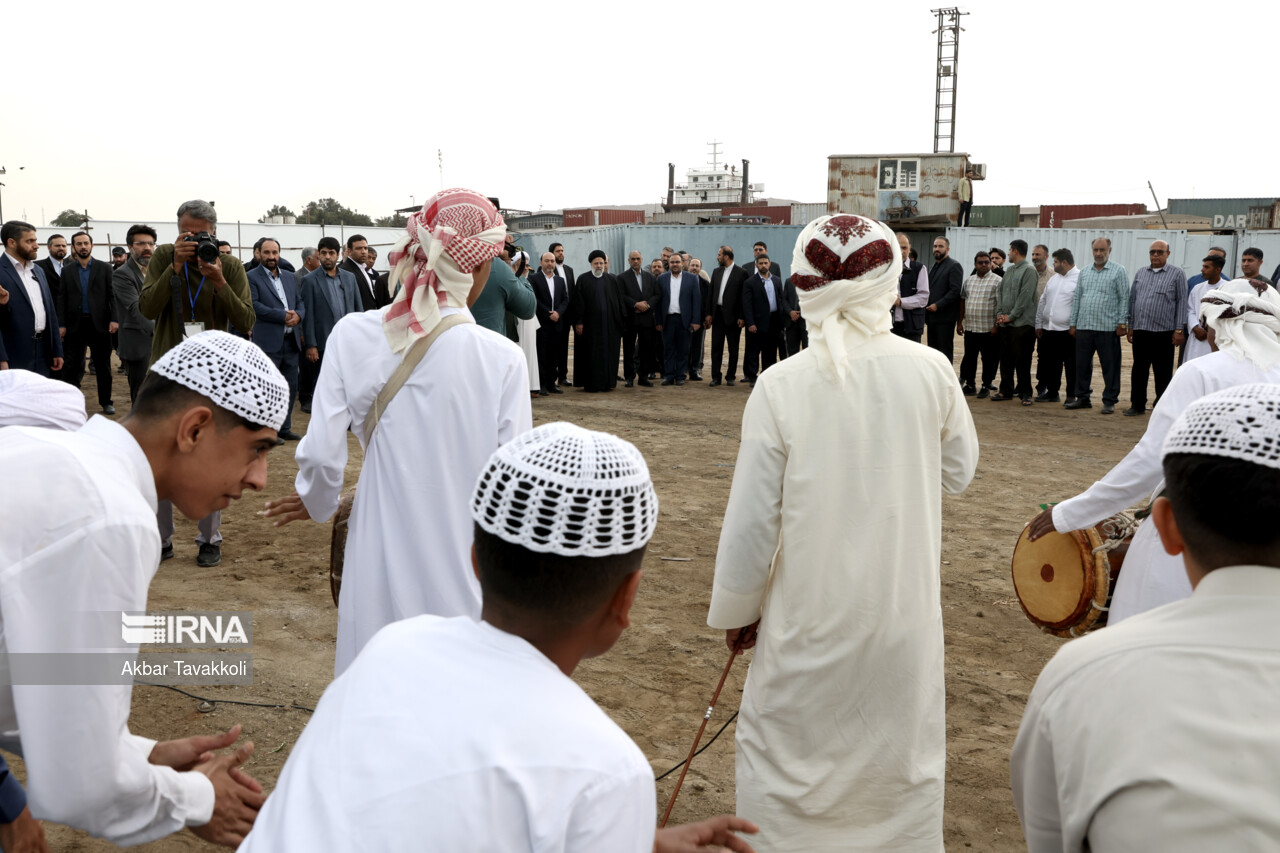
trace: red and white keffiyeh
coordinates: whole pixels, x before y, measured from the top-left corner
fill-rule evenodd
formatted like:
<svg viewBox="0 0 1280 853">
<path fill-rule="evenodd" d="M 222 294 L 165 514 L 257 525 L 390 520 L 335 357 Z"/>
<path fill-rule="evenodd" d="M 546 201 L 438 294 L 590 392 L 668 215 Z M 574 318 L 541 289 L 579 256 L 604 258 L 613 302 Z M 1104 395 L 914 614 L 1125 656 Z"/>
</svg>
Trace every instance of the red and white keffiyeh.
<svg viewBox="0 0 1280 853">
<path fill-rule="evenodd" d="M 473 285 L 472 271 L 486 260 L 494 258 L 502 251 L 506 230 L 504 220 L 486 196 L 472 190 L 453 187 L 435 194 L 408 220 L 405 236 L 399 239 L 388 255 L 391 266 L 390 287 L 401 284 L 399 292 L 383 314 L 383 330 L 393 351 L 402 352 L 418 339 L 427 335 L 441 320 L 441 306 L 465 308 L 467 297 Z"/>
<path fill-rule="evenodd" d="M 796 286 L 802 314 L 809 324 L 810 342 L 821 362 L 829 362 L 842 384 L 846 375 L 848 352 L 873 336 L 891 331 L 891 310 L 897 293 L 902 261 L 900 249 L 894 233 L 883 223 L 855 215 L 839 214 L 817 218 L 800 233 L 793 253 L 791 282 Z"/>
</svg>

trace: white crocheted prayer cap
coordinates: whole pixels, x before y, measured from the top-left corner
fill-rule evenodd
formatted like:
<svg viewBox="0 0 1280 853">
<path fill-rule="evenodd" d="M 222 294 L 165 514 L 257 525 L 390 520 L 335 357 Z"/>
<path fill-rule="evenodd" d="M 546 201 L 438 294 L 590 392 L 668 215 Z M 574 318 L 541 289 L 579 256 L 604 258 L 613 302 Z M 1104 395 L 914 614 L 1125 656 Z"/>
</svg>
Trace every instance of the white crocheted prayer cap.
<svg viewBox="0 0 1280 853">
<path fill-rule="evenodd" d="M 251 422 L 279 430 L 286 418 L 289 396 L 287 382 L 261 348 L 249 341 L 225 332 L 211 330 L 186 338 L 167 352 L 151 367 L 151 371 L 170 379 L 210 399 L 214 404 Z"/>
<path fill-rule="evenodd" d="M 74 431 L 85 425 L 87 419 L 84 394 L 81 390 L 64 382 L 48 378 L 27 370 L 11 369 L 0 372 L 0 426 L 34 426 Z"/>
<path fill-rule="evenodd" d="M 1172 454 L 1210 455 L 1236 459 L 1280 470 L 1280 385 L 1272 383 L 1257 383 L 1230 387 L 1200 398 L 1185 409 L 1171 427 L 1163 445 L 1162 458 Z"/>
<path fill-rule="evenodd" d="M 632 444 L 608 433 L 587 430 L 569 423 L 555 422 L 527 431 L 496 450 L 480 475 L 473 496 L 472 517 L 485 530 L 501 539 L 536 552 L 572 556 L 599 557 L 627 553 L 647 544 L 655 529 L 658 515 L 658 503 L 643 456 Z"/>
</svg>

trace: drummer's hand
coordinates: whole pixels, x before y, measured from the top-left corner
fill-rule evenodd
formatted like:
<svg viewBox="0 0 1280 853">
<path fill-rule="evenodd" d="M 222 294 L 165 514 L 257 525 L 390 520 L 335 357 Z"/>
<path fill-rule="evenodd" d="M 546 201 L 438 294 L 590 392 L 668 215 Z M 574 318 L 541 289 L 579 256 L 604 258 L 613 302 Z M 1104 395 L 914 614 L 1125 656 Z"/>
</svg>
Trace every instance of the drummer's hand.
<svg viewBox="0 0 1280 853">
<path fill-rule="evenodd" d="M 1034 518 L 1029 526 L 1029 540 L 1034 541 L 1047 534 L 1056 531 L 1052 516 L 1052 507 L 1043 511 Z"/>
<path fill-rule="evenodd" d="M 269 518 L 279 516 L 279 520 L 274 523 L 274 527 L 280 527 L 293 521 L 300 520 L 309 520 L 311 516 L 299 495 L 295 494 L 290 496 L 266 502 L 264 511 L 259 514 Z"/>
<path fill-rule="evenodd" d="M 738 629 L 730 629 L 726 631 L 726 644 L 731 651 L 736 648 L 738 654 L 742 654 L 746 649 L 754 648 L 756 644 L 757 632 L 760 620 L 757 620 L 751 624 Z"/>
</svg>

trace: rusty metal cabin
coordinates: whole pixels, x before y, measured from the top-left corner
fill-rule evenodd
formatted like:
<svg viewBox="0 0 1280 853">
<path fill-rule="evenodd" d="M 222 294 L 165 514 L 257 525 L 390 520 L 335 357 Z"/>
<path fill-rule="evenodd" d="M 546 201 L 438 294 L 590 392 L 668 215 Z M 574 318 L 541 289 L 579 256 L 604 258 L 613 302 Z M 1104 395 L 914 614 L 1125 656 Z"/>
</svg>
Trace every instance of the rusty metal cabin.
<svg viewBox="0 0 1280 853">
<path fill-rule="evenodd" d="M 959 182 L 968 167 L 975 169 L 975 181 L 985 178 L 985 165 L 970 164 L 968 155 L 963 153 L 850 155 L 830 155 L 827 207 L 829 213 L 851 213 L 883 221 L 902 231 L 943 231 L 947 226 L 956 224 L 959 207 Z"/>
</svg>

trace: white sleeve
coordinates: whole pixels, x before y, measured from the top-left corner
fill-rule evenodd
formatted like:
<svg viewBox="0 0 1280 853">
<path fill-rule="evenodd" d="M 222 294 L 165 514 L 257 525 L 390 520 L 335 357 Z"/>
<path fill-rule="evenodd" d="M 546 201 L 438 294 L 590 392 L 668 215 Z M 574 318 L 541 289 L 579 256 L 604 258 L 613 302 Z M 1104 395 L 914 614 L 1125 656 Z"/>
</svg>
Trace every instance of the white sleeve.
<svg viewBox="0 0 1280 853">
<path fill-rule="evenodd" d="M 566 821 L 564 853 L 598 853 L 602 851 L 618 851 L 622 853 L 651 853 L 655 844 L 656 804 L 654 784 L 651 771 L 643 774 L 632 774 L 627 778 L 606 780 L 587 789 L 575 800 Z"/>
<path fill-rule="evenodd" d="M 1056 531 L 1063 532 L 1087 528 L 1135 504 L 1151 494 L 1162 481 L 1161 452 L 1165 437 L 1179 414 L 1192 402 L 1206 393 L 1204 378 L 1194 360 L 1183 365 L 1175 374 L 1157 406 L 1152 410 L 1147 430 L 1134 448 L 1112 469 L 1083 493 L 1053 506 L 1052 517 Z"/>
<path fill-rule="evenodd" d="M 1056 762 L 1049 715 L 1045 712 L 1042 694 L 1034 689 L 1024 712 L 1010 758 L 1010 774 L 1014 804 L 1021 823 L 1029 853 L 1066 853 L 1058 788 L 1059 769 Z"/>
<path fill-rule="evenodd" d="M 958 384 L 952 380 L 944 383 L 944 392 L 950 396 L 948 413 L 941 432 L 941 485 L 944 493 L 954 495 L 963 492 L 972 481 L 979 458 L 979 443 L 969 407 Z M 947 371 L 948 376 L 954 375 Z"/>
<path fill-rule="evenodd" d="M 1201 284 L 1198 284 L 1190 291 L 1187 302 L 1188 322 L 1187 328 L 1189 334 L 1191 329 L 1199 326 Z"/>
<path fill-rule="evenodd" d="M 119 845 L 139 845 L 211 819 L 214 803 L 213 786 L 203 774 L 152 765 L 147 760 L 153 741 L 132 736 L 127 729 L 132 685 L 17 685 L 10 688 L 28 775 L 28 799 L 33 814 L 40 819 L 71 825 Z M 95 611 L 144 611 L 151 571 L 143 567 L 158 564 L 159 544 L 153 528 L 102 522 L 5 570 L 0 579 L 0 613 L 9 654 L 48 652 L 68 654 L 102 646 L 85 614 Z"/>
<path fill-rule="evenodd" d="M 1050 294 L 1050 289 L 1046 287 L 1037 304 L 1034 327 L 1037 329 L 1043 329 L 1046 315 L 1048 312 L 1047 307 Z"/>
<path fill-rule="evenodd" d="M 787 453 L 768 394 L 768 385 L 762 385 L 749 396 L 744 412 L 740 447 L 718 548 L 708 620 L 709 627 L 730 630 L 750 625 L 759 618 L 772 561 L 778 547 L 781 523 L 783 484 L 787 461 Z"/>
<path fill-rule="evenodd" d="M 522 353 L 519 360 L 513 360 L 504 377 L 499 413 L 498 428 L 499 443 L 504 444 L 532 428 L 531 398 L 528 389 L 528 369 Z"/>
<path fill-rule="evenodd" d="M 352 422 L 343 375 L 342 351 L 344 326 L 340 322 L 328 339 L 319 377 L 313 395 L 311 416 L 306 434 L 298 446 L 295 457 L 298 467 L 295 488 L 313 521 L 324 522 L 333 516 L 339 507 L 348 455 L 347 434 Z"/>
</svg>

